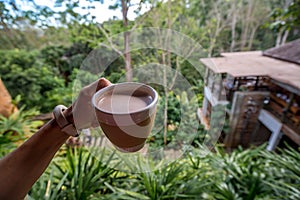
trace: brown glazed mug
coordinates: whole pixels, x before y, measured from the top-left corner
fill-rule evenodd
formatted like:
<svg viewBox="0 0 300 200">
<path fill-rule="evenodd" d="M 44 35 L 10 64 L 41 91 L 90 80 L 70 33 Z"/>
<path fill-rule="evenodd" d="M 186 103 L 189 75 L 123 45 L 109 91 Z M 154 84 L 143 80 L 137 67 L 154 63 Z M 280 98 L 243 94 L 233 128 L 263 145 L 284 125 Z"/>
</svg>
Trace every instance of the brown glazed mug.
<svg viewBox="0 0 300 200">
<path fill-rule="evenodd" d="M 104 88 L 95 93 L 92 99 L 92 103 L 95 109 L 97 119 L 105 135 L 118 150 L 124 152 L 135 152 L 143 148 L 144 144 L 152 129 L 154 122 L 156 111 L 156 106 L 158 99 L 158 94 L 153 88 L 145 84 L 133 82 L 126 82 L 124 83 L 114 84 Z"/>
</svg>

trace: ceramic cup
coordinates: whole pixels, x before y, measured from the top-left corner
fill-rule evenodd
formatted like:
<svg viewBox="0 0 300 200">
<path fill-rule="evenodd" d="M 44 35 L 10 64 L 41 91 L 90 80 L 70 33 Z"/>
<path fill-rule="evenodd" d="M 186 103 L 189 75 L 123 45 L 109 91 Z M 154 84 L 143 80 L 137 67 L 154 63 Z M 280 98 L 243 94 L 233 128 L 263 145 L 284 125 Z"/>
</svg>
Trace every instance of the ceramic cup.
<svg viewBox="0 0 300 200">
<path fill-rule="evenodd" d="M 152 129 L 154 122 L 156 111 L 156 107 L 158 99 L 158 93 L 151 87 L 142 83 L 130 82 L 126 82 L 124 83 L 114 84 L 104 88 L 95 93 L 92 99 L 92 103 L 95 109 L 97 119 L 102 129 L 106 136 L 117 149 L 123 152 L 135 152 L 143 148 L 144 144 Z"/>
</svg>

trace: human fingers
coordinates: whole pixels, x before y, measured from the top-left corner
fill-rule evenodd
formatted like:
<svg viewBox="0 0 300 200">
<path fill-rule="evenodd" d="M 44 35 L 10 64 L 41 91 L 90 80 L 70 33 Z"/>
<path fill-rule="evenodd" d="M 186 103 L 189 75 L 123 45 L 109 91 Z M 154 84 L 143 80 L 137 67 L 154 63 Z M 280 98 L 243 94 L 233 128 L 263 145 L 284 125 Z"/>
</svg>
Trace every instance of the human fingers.
<svg viewBox="0 0 300 200">
<path fill-rule="evenodd" d="M 97 87 L 96 90 L 97 91 L 112 84 L 110 81 L 104 78 L 100 78 L 98 81 Z"/>
</svg>

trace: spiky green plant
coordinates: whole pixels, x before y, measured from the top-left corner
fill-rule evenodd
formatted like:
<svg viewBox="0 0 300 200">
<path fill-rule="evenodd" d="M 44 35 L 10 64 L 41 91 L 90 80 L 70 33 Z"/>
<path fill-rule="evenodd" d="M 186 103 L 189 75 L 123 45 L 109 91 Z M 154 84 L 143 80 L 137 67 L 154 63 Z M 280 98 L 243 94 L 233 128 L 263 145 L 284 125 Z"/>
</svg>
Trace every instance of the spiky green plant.
<svg viewBox="0 0 300 200">
<path fill-rule="evenodd" d="M 34 109 L 25 110 L 25 107 L 21 107 L 19 111 L 15 113 L 14 113 L 8 117 L 0 116 L 0 157 L 2 157 L 6 154 L 10 152 L 12 150 L 17 146 L 17 144 L 22 142 L 31 135 L 37 131 L 39 126 L 40 127 L 43 123 L 44 122 L 37 120 L 36 120 L 31 119 L 39 113 Z"/>
<path fill-rule="evenodd" d="M 24 106 L 20 108 L 20 110 L 14 113 L 8 117 L 0 116 L 0 134 L 3 134 L 11 132 L 21 135 L 34 133 L 37 129 L 37 128 L 43 124 L 43 122 L 38 120 L 33 120 L 32 118 L 40 113 L 37 110 L 33 109 L 25 110 Z"/>
<path fill-rule="evenodd" d="M 40 184 L 42 194 L 48 194 L 49 199 L 116 199 L 129 200 L 140 199 L 144 200 L 163 199 L 204 199 L 211 200 L 218 199 L 222 200 L 233 199 L 249 200 L 254 199 L 299 199 L 300 183 L 300 169 L 298 165 L 300 162 L 299 152 L 293 149 L 282 150 L 278 153 L 265 151 L 265 146 L 246 150 L 238 149 L 230 153 L 226 153 L 221 148 L 216 148 L 214 153 L 200 148 L 193 149 L 183 157 L 172 163 L 157 163 L 150 161 L 146 164 L 137 159 L 135 164 L 137 174 L 132 171 L 118 171 L 107 167 L 112 166 L 117 160 L 112 161 L 113 155 L 108 156 L 100 156 L 99 159 L 93 160 L 91 153 L 81 149 L 68 149 L 64 157 L 60 157 L 52 164 L 53 174 L 48 174 L 44 180 L 43 184 Z M 120 162 L 127 156 L 119 157 Z M 126 169 L 125 162 L 122 162 L 123 168 Z"/>
<path fill-rule="evenodd" d="M 300 199 L 300 157 L 299 148 L 298 151 L 289 147 L 286 149 L 280 149 L 278 153 L 272 152 L 263 152 L 264 157 L 268 167 L 268 172 L 272 178 L 272 180 L 264 183 L 273 188 L 273 194 L 282 199 Z"/>
<path fill-rule="evenodd" d="M 54 177 L 55 171 L 55 166 L 51 165 L 49 172 L 44 173 L 40 178 L 35 184 L 27 197 L 28 200 L 35 200 L 39 199 L 50 200 L 57 200 L 61 199 L 60 191 L 63 186 L 63 185 L 66 180 L 68 173 L 68 172 L 58 180 L 57 177 Z"/>
<path fill-rule="evenodd" d="M 55 158 L 54 162 L 51 165 L 51 172 L 44 176 L 48 178 L 41 178 L 38 182 L 32 189 L 30 193 L 30 196 L 35 199 L 40 199 L 46 196 L 50 199 L 80 199 L 82 200 L 91 198 L 93 194 L 99 193 L 103 195 L 111 191 L 106 187 L 105 183 L 113 184 L 113 180 L 118 179 L 119 175 L 117 171 L 112 167 L 115 167 L 111 164 L 113 153 L 107 157 L 103 156 L 106 154 L 105 150 L 101 151 L 103 155 L 96 158 L 92 153 L 83 147 L 77 148 L 67 148 L 65 154 L 60 154 L 60 156 Z M 41 186 L 46 186 L 50 189 L 39 192 Z M 55 190 L 55 192 L 50 192 L 47 190 Z"/>
</svg>

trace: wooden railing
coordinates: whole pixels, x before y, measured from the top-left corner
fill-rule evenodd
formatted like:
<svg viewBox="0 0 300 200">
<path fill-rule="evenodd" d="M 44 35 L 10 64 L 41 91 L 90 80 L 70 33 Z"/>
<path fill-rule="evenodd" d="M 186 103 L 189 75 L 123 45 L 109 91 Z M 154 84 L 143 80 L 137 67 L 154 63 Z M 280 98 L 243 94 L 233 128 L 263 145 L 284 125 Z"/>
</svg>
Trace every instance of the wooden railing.
<svg viewBox="0 0 300 200">
<path fill-rule="evenodd" d="M 270 97 L 270 101 L 265 107 L 265 108 L 278 118 L 283 124 L 285 124 L 295 131 L 297 133 L 300 135 L 300 107 L 298 106 L 290 105 L 288 108 L 288 101 L 286 101 L 282 99 L 271 93 Z"/>
</svg>

